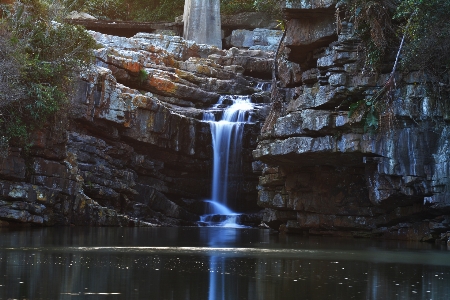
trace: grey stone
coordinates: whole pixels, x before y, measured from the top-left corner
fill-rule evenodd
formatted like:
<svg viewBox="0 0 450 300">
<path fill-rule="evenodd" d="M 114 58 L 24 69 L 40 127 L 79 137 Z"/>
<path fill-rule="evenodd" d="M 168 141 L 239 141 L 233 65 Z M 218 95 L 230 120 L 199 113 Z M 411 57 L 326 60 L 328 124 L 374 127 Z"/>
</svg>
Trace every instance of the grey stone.
<svg viewBox="0 0 450 300">
<path fill-rule="evenodd" d="M 288 20 L 285 44 L 287 61 L 281 61 L 279 68 L 285 93 L 278 115 L 266 132 L 259 137 L 257 148 L 253 152 L 254 157 L 266 165 L 265 170 L 277 170 L 260 174 L 258 204 L 266 210 L 264 221 L 273 228 L 285 232 L 332 235 L 339 236 L 380 237 L 425 241 L 433 240 L 442 233 L 450 229 L 447 212 L 449 207 L 449 127 L 445 121 L 448 117 L 448 105 L 430 96 L 426 75 L 415 71 L 394 77 L 397 85 L 390 90 L 389 97 L 379 96 L 376 101 L 385 108 L 377 118 L 379 129 L 367 132 L 362 113 L 349 117 L 348 107 L 362 99 L 373 102 L 372 96 L 376 95 L 390 78 L 390 73 L 374 74 L 366 73 L 357 62 L 359 40 L 353 34 L 353 24 L 343 23 L 341 33 L 336 37 L 333 27 L 333 17 L 335 1 L 287 1 L 285 12 Z M 293 81 L 287 67 L 291 61 L 300 65 L 301 80 Z M 430 213 L 441 216 L 433 220 L 427 219 Z M 297 212 L 297 218 L 292 218 L 291 212 Z"/>
<path fill-rule="evenodd" d="M 235 47 L 242 48 L 242 47 L 256 50 L 275 51 L 277 48 L 282 36 L 283 32 L 279 30 L 273 30 L 257 28 L 252 31 L 248 30 L 234 30 L 231 35 L 231 45 Z"/>
<path fill-rule="evenodd" d="M 184 30 L 183 37 L 187 40 L 192 40 L 200 44 L 204 44 L 213 45 L 221 49 L 222 45 L 221 38 L 220 0 L 186 0 L 185 2 L 183 19 L 184 23 Z"/>
<path fill-rule="evenodd" d="M 338 1 L 336 0 L 307 0 L 303 1 L 291 0 L 287 0 L 285 6 L 288 9 L 308 9 L 310 10 L 328 8 L 334 8 Z"/>
</svg>

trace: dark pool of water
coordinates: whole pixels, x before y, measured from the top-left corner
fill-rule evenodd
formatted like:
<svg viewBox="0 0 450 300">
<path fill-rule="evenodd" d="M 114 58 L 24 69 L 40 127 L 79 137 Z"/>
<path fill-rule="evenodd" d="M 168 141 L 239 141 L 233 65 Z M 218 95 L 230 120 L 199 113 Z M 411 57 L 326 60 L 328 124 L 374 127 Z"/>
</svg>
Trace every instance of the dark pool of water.
<svg viewBox="0 0 450 300">
<path fill-rule="evenodd" d="M 288 236 L 279 235 L 267 230 L 223 228 L 49 228 L 16 231 L 0 230 L 0 299 L 183 299 L 187 300 L 216 299 L 284 299 L 450 299 L 450 252 L 445 248 L 429 244 L 386 241 Z"/>
</svg>

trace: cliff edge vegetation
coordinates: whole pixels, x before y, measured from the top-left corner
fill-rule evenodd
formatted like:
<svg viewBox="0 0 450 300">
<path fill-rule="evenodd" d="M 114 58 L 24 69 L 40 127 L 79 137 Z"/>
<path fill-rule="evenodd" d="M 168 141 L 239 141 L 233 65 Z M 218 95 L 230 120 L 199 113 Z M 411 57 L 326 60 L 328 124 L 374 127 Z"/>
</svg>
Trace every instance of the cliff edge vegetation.
<svg viewBox="0 0 450 300">
<path fill-rule="evenodd" d="M 447 20 L 447 13 L 450 9 L 450 0 L 433 0 L 429 1 L 417 0 L 379 0 L 375 1 L 361 0 L 343 0 L 336 5 L 337 29 L 338 33 L 343 23 L 351 22 L 355 27 L 355 33 L 361 40 L 360 50 L 363 54 L 360 58 L 360 62 L 363 66 L 362 71 L 368 73 L 382 73 L 387 69 L 391 70 L 390 76 L 381 90 L 373 96 L 357 102 L 350 105 L 350 114 L 357 118 L 363 115 L 365 120 L 366 130 L 374 130 L 384 124 L 379 124 L 379 114 L 387 109 L 387 103 L 396 84 L 395 79 L 395 72 L 405 73 L 416 71 L 427 75 L 422 77 L 426 82 L 431 96 L 441 99 L 445 95 L 443 88 L 443 78 L 447 76 L 450 65 L 450 55 L 447 50 L 450 44 L 450 25 Z"/>
<path fill-rule="evenodd" d="M 83 11 L 92 15 L 99 19 L 104 19 L 130 21 L 142 21 L 147 22 L 168 21 L 172 22 L 177 17 L 183 15 L 185 0 L 94 0 L 90 1 L 82 0 L 75 0 L 71 2 L 72 10 Z M 279 12 L 275 7 L 281 8 L 280 3 L 283 1 L 275 0 L 221 0 L 221 13 L 229 15 L 244 12 L 251 12 L 258 11 L 274 13 Z"/>
<path fill-rule="evenodd" d="M 449 146 L 449 56 L 445 49 L 449 41 L 449 29 L 444 12 L 448 10 L 448 1 L 390 1 L 386 0 L 368 1 L 363 0 L 297 1 L 286 1 L 284 12 L 286 31 L 278 57 L 279 97 L 272 97 L 272 107 L 252 156 L 264 164 L 254 164 L 254 171 L 260 171 L 258 205 L 265 208 L 264 222 L 273 228 L 281 231 L 308 234 L 388 238 L 448 242 L 449 221 Z"/>
<path fill-rule="evenodd" d="M 31 143 L 30 134 L 36 129 L 40 128 L 51 121 L 51 117 L 66 110 L 73 87 L 74 79 L 78 77 L 80 70 L 87 67 L 93 60 L 92 50 L 95 45 L 95 41 L 84 28 L 57 22 L 62 20 L 65 11 L 55 5 L 56 1 L 34 0 L 24 1 L 16 1 L 11 10 L 4 10 L 4 14 L 0 24 L 0 62 L 2 70 L 0 74 L 0 123 L 1 133 L 0 140 L 3 152 L 7 151 L 10 142 L 14 145 L 30 147 Z"/>
</svg>

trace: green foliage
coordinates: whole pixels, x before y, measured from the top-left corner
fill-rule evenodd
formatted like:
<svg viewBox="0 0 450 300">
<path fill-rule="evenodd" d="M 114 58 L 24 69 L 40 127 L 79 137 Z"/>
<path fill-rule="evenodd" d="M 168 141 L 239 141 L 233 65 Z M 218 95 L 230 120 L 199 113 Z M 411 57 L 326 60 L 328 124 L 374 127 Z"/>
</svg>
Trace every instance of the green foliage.
<svg viewBox="0 0 450 300">
<path fill-rule="evenodd" d="M 8 120 L 8 124 L 7 124 L 5 133 L 8 140 L 11 139 L 15 139 L 21 144 L 22 144 L 27 141 L 28 141 L 30 133 L 28 129 L 28 127 L 24 122 L 22 117 L 14 113 L 13 113 L 10 120 Z"/>
<path fill-rule="evenodd" d="M 397 53 L 395 60 L 392 64 L 392 70 L 389 78 L 382 88 L 373 96 L 369 98 L 350 105 L 349 115 L 355 120 L 359 118 L 364 122 L 366 130 L 391 127 L 394 116 L 392 93 L 400 83 L 395 83 L 395 75 L 399 61 L 400 71 L 405 72 L 419 70 L 426 79 L 430 94 L 435 97 L 445 99 L 441 91 L 448 78 L 445 77 L 450 67 L 450 24 L 448 20 L 448 13 L 450 9 L 450 0 L 343 0 L 347 5 L 348 11 L 347 20 L 355 23 L 356 33 L 362 39 L 363 60 L 365 64 L 371 71 L 378 72 L 381 64 L 393 60 L 387 54 Z M 390 124 L 380 124 L 382 119 Z"/>
<path fill-rule="evenodd" d="M 28 95 L 29 98 L 34 100 L 25 106 L 28 111 L 30 115 L 35 121 L 39 121 L 49 116 L 54 113 L 59 109 L 59 105 L 66 101 L 66 95 L 59 87 L 55 86 L 45 85 L 41 83 L 32 83 L 29 90 Z"/>
<path fill-rule="evenodd" d="M 255 9 L 253 3 L 255 1 L 249 0 L 222 0 L 221 3 L 221 13 L 230 15 L 235 13 L 242 12 L 248 12 L 255 11 Z"/>
<path fill-rule="evenodd" d="M 0 25 L 0 54 L 0 64 L 8 67 L 9 74 L 4 77 L 8 79 L 0 84 L 0 126 L 5 138 L 21 145 L 29 144 L 31 133 L 48 122 L 50 117 L 66 106 L 72 90 L 74 80 L 81 69 L 86 67 L 93 59 L 92 49 L 95 45 L 93 38 L 81 27 L 54 22 L 55 19 L 62 18 L 56 11 L 63 12 L 61 8 L 55 6 L 61 3 L 57 1 L 35 0 L 24 0 L 15 2 L 14 13 L 9 14 Z M 13 91 L 6 94 L 5 91 Z"/>
<path fill-rule="evenodd" d="M 277 24 L 276 28 L 278 28 L 280 30 L 285 31 L 286 29 L 286 21 L 282 19 L 278 20 L 277 19 Z"/>
<path fill-rule="evenodd" d="M 374 103 L 372 98 L 366 98 L 368 99 L 363 99 L 353 103 L 349 105 L 349 110 L 348 117 L 354 120 L 361 119 L 364 125 L 364 132 L 373 132 L 378 129 L 379 121 L 379 113 L 377 108 L 376 103 Z"/>
<path fill-rule="evenodd" d="M 1 136 L 0 137 L 0 158 L 6 158 L 8 156 L 9 152 L 9 141 L 7 137 L 3 135 Z"/>
<path fill-rule="evenodd" d="M 89 180 L 84 184 L 84 188 L 85 187 L 92 190 L 94 187 L 93 183 L 91 183 L 93 182 Z"/>
<path fill-rule="evenodd" d="M 353 22 L 355 26 L 356 32 L 360 37 L 362 41 L 362 48 L 365 54 L 365 60 L 364 60 L 366 68 L 371 71 L 377 71 L 385 56 L 390 45 L 395 44 L 396 37 L 391 20 L 395 9 L 395 0 L 348 0 L 348 17 L 349 21 Z"/>
<path fill-rule="evenodd" d="M 385 55 L 394 51 L 399 47 L 401 38 L 405 35 L 405 43 L 402 52 L 402 66 L 404 70 L 427 70 L 438 74 L 442 67 L 448 68 L 450 64 L 450 54 L 448 50 L 450 43 L 450 22 L 448 22 L 448 13 L 450 9 L 450 0 L 345 0 L 341 2 L 347 3 L 348 11 L 347 19 L 355 24 L 356 29 L 363 42 L 362 48 L 365 52 L 365 62 L 367 66 L 376 71 L 381 62 L 385 59 Z"/>
<path fill-rule="evenodd" d="M 145 69 L 141 69 L 139 72 L 138 77 L 139 84 L 141 84 L 141 85 L 145 82 L 147 81 L 149 73 L 148 75 L 148 73 Z"/>
<path fill-rule="evenodd" d="M 349 108 L 348 117 L 353 117 L 356 113 L 358 109 L 361 105 L 365 104 L 365 102 L 364 100 L 360 100 L 358 101 L 353 103 L 349 105 Z"/>
<path fill-rule="evenodd" d="M 365 117 L 365 124 L 364 129 L 365 131 L 376 130 L 378 127 L 378 115 L 373 108 L 375 107 L 371 106 L 367 113 Z"/>
<path fill-rule="evenodd" d="M 182 15 L 184 10 L 184 0 L 96 0 L 86 1 L 78 0 L 74 8 L 75 10 L 84 11 L 100 19 L 122 20 L 145 21 L 174 21 L 175 17 Z"/>
<path fill-rule="evenodd" d="M 154 4 L 155 6 L 151 9 L 147 9 L 146 13 L 141 12 L 135 13 L 136 19 L 140 20 L 144 20 L 146 18 L 150 18 L 147 20 L 161 21 L 165 20 L 169 21 L 173 21 L 177 16 L 183 15 L 184 9 L 184 0 L 162 0 Z M 139 7 L 138 10 L 139 12 Z"/>
<path fill-rule="evenodd" d="M 257 11 L 261 11 L 270 13 L 273 15 L 282 18 L 281 11 L 284 6 L 285 1 L 279 0 L 254 0 L 254 7 Z"/>
<path fill-rule="evenodd" d="M 101 19 L 111 19 L 126 20 L 127 18 L 128 10 L 127 12 L 125 1 L 119 0 L 93 0 L 91 1 L 86 1 L 84 5 L 86 12 L 87 12 Z"/>
<path fill-rule="evenodd" d="M 242 12 L 252 12 L 257 11 L 270 13 L 276 17 L 281 17 L 281 9 L 282 1 L 278 0 L 221 0 L 221 13 L 230 15 Z"/>
<path fill-rule="evenodd" d="M 450 23 L 448 20 L 448 15 L 450 11 L 450 0 L 403 0 L 398 7 L 395 15 L 395 19 L 403 22 L 401 26 L 401 31 L 405 33 L 406 39 L 405 49 L 403 52 L 402 65 L 404 69 L 415 70 L 425 70 L 438 76 L 441 71 L 450 67 L 450 53 L 448 50 L 450 46 Z"/>
<path fill-rule="evenodd" d="M 75 0 L 74 9 L 80 11 L 84 11 L 100 19 L 122 20 L 145 21 L 172 21 L 177 17 L 183 15 L 185 0 L 93 0 L 89 1 Z M 221 0 L 221 13 L 226 14 L 233 14 L 241 12 L 248 12 L 259 11 L 268 12 L 273 14 L 279 16 L 282 1 L 278 0 Z"/>
</svg>

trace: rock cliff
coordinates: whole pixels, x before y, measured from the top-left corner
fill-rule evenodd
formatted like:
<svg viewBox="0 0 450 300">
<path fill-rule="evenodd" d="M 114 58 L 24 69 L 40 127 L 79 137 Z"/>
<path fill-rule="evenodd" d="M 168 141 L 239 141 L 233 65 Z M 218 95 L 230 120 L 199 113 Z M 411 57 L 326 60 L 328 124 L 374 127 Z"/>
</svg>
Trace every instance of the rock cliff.
<svg viewBox="0 0 450 300">
<path fill-rule="evenodd" d="M 390 75 L 394 61 L 387 61 L 380 75 L 364 72 L 358 61 L 359 41 L 353 33 L 353 24 L 344 22 L 338 35 L 335 22 L 336 0 L 324 1 L 287 1 L 285 12 L 287 24 L 282 53 L 278 59 L 282 98 L 273 99 L 272 109 L 253 155 L 260 163 L 254 163 L 255 173 L 260 171 L 258 205 L 265 208 L 264 221 L 273 228 L 283 231 L 312 234 L 421 240 L 448 239 L 450 202 L 449 159 L 449 104 L 433 96 L 426 75 L 415 72 L 396 74 L 395 80 L 398 84 L 386 104 L 386 109 L 379 119 L 380 128 L 374 132 L 366 132 L 362 118 L 349 118 L 349 105 L 364 98 L 368 99 L 382 89 Z M 449 78 L 444 75 L 442 85 L 448 88 Z M 448 89 L 443 89 L 444 99 L 449 97 Z"/>
<path fill-rule="evenodd" d="M 194 224 L 204 212 L 203 200 L 210 198 L 212 163 L 211 135 L 209 124 L 201 121 L 204 109 L 216 103 L 221 94 L 255 94 L 256 101 L 269 100 L 268 93 L 256 89 L 258 80 L 250 75 L 270 76 L 273 54 L 255 50 L 220 50 L 215 47 L 203 45 L 174 36 L 140 33 L 131 38 L 120 37 L 91 32 L 99 46 L 95 51 L 96 65 L 82 74 L 77 91 L 69 108 L 70 121 L 58 115 L 52 126 L 37 133 L 32 149 L 10 149 L 0 160 L 0 226 L 10 226 L 22 224 L 49 225 L 150 226 L 157 224 L 173 225 Z M 235 201 L 233 209 L 237 211 L 252 211 L 258 209 L 255 203 L 257 179 L 251 168 L 252 158 L 251 152 L 256 146 L 256 138 L 264 118 L 263 110 L 256 109 L 252 113 L 256 122 L 245 126 L 242 158 L 243 174 L 238 181 L 231 184 Z"/>
<path fill-rule="evenodd" d="M 257 210 L 256 204 L 265 209 L 264 222 L 274 229 L 290 233 L 362 237 L 377 237 L 429 241 L 448 239 L 450 228 L 449 155 L 450 113 L 449 98 L 449 75 L 442 76 L 441 97 L 435 97 L 427 75 L 419 72 L 395 73 L 395 85 L 385 103 L 385 110 L 378 119 L 379 129 L 367 132 L 363 115 L 349 114 L 351 104 L 379 93 L 389 78 L 394 59 L 386 60 L 379 74 L 367 73 L 359 62 L 359 41 L 350 22 L 336 28 L 336 0 L 285 1 L 286 30 L 278 58 L 279 93 L 274 95 L 270 110 L 263 104 L 252 112 L 257 123 L 245 126 L 242 155 L 243 175 L 229 185 L 236 200 L 233 208 L 240 211 Z M 82 74 L 77 92 L 70 106 L 70 120 L 58 114 L 51 126 L 36 133 L 34 144 L 30 149 L 0 149 L 0 226 L 23 224 L 52 225 L 138 226 L 195 224 L 204 208 L 202 201 L 210 196 L 212 161 L 210 125 L 201 121 L 205 110 L 226 94 L 251 94 L 255 103 L 268 103 L 270 93 L 256 89 L 259 79 L 272 77 L 273 53 L 257 49 L 275 50 L 274 43 L 282 37 L 279 32 L 249 28 L 229 33 L 225 45 L 247 48 L 223 50 L 185 40 L 180 37 L 146 33 L 140 33 L 128 38 L 92 32 L 99 46 L 95 53 L 97 65 Z"/>
</svg>

